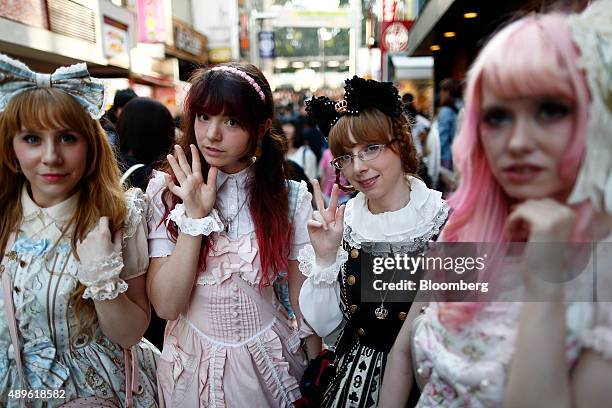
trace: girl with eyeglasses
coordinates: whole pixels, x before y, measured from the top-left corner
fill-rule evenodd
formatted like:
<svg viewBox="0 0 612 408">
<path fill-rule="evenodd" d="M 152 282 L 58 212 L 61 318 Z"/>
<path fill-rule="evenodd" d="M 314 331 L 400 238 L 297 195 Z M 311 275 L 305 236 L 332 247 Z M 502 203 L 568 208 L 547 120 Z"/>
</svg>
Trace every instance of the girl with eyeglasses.
<svg viewBox="0 0 612 408">
<path fill-rule="evenodd" d="M 373 257 L 413 254 L 421 251 L 426 243 L 437 235 L 448 215 L 448 207 L 437 191 L 428 189 L 424 183 L 413 175 L 418 172 L 419 164 L 412 144 L 409 125 L 402 113 L 402 105 L 396 88 L 389 84 L 355 77 L 346 81 L 344 100 L 336 103 L 324 97 L 315 98 L 307 102 L 307 111 L 328 138 L 338 183 L 341 173 L 350 182 L 348 186 L 334 185 L 329 207 L 325 208 L 319 184 L 314 181 L 315 199 L 317 208 L 307 226 L 312 243 L 300 251 L 300 270 L 307 276 L 300 293 L 300 307 L 305 319 L 319 336 L 324 337 L 338 329 L 342 330 L 335 347 L 334 368 L 326 378 L 319 378 L 326 385 L 312 392 L 311 403 L 326 407 L 373 407 L 377 405 L 380 387 L 388 353 L 410 310 L 410 292 L 384 289 L 383 283 L 397 282 L 407 277 L 400 271 L 376 274 L 372 268 Z M 358 191 L 357 195 L 345 205 L 338 206 L 338 188 L 347 191 Z"/>
</svg>

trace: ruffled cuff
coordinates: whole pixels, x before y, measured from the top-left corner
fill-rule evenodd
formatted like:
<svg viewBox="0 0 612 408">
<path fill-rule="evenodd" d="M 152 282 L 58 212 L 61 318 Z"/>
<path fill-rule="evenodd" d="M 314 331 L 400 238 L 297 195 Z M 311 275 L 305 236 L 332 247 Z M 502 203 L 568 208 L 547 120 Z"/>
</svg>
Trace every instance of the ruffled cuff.
<svg viewBox="0 0 612 408">
<path fill-rule="evenodd" d="M 209 215 L 203 218 L 197 219 L 193 219 L 188 217 L 185 212 L 184 206 L 182 203 L 177 205 L 170 213 L 168 218 L 176 223 L 181 233 L 193 236 L 197 236 L 201 235 L 208 236 L 214 232 L 219 232 L 223 230 L 223 224 L 220 219 L 216 210 L 214 208 Z"/>
<path fill-rule="evenodd" d="M 92 299 L 98 301 L 115 299 L 121 293 L 125 292 L 129 286 L 119 276 L 124 267 L 123 259 L 121 253 L 115 252 L 105 257 L 87 260 L 83 262 L 78 275 L 78 279 L 86 288 L 83 294 L 84 299 Z"/>
<path fill-rule="evenodd" d="M 339 272 L 342 266 L 348 259 L 348 254 L 343 247 L 339 247 L 336 255 L 336 259 L 334 263 L 328 266 L 324 267 L 319 266 L 316 261 L 316 256 L 312 245 L 307 245 L 301 249 L 298 256 L 299 268 L 303 275 L 311 279 L 315 285 L 319 285 L 323 283 L 330 285 L 335 283 Z"/>
<path fill-rule="evenodd" d="M 93 259 L 85 259 L 82 261 L 78 276 L 79 281 L 86 287 L 93 286 L 99 286 L 107 282 L 115 280 L 120 274 L 124 266 L 123 259 L 121 253 L 115 252 L 107 256 Z"/>
<path fill-rule="evenodd" d="M 107 281 L 98 285 L 93 285 L 86 288 L 83 294 L 83 299 L 87 299 L 91 298 L 95 301 L 103 301 L 115 299 L 119 294 L 126 292 L 128 288 L 128 284 L 121 278 L 117 277 L 117 278 L 111 281 Z"/>
<path fill-rule="evenodd" d="M 606 359 L 612 361 L 612 329 L 604 326 L 596 326 L 585 333 L 581 336 L 585 346 L 592 349 L 597 352 L 601 353 Z"/>
</svg>

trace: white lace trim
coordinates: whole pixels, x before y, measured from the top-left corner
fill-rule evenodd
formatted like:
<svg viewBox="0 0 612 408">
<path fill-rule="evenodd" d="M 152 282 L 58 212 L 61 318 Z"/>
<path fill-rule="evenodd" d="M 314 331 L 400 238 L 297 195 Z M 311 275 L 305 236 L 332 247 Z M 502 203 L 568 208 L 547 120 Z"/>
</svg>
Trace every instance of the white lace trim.
<svg viewBox="0 0 612 408">
<path fill-rule="evenodd" d="M 441 228 L 447 220 L 450 208 L 446 202 L 443 202 L 438 212 L 427 224 L 429 228 L 425 233 L 419 236 L 413 237 L 404 234 L 396 235 L 390 238 L 394 241 L 386 242 L 369 242 L 357 232 L 353 231 L 351 227 L 346 222 L 344 230 L 343 237 L 350 247 L 361 249 L 376 256 L 379 256 L 391 253 L 399 254 L 413 252 L 422 250 L 430 239 L 439 234 Z"/>
<path fill-rule="evenodd" d="M 85 299 L 92 299 L 98 301 L 110 300 L 116 298 L 120 293 L 124 293 L 128 288 L 128 284 L 119 277 L 124 265 L 121 253 L 115 252 L 105 257 L 85 260 L 80 263 L 79 270 L 77 276 L 79 280 L 86 288 L 82 297 Z"/>
<path fill-rule="evenodd" d="M 93 285 L 86 288 L 83 294 L 83 299 L 87 299 L 91 298 L 95 301 L 103 301 L 115 299 L 119 294 L 126 292 L 128 288 L 128 284 L 121 278 L 117 278 L 112 281 L 108 281 L 99 285 L 100 286 Z"/>
<path fill-rule="evenodd" d="M 139 225 L 144 222 L 146 222 L 145 217 L 146 217 L 148 205 L 147 204 L 146 197 L 142 191 L 138 189 L 131 189 L 126 192 L 125 196 L 127 211 L 127 215 L 124 224 L 124 228 L 123 239 L 124 241 L 131 238 L 135 235 Z"/>
<path fill-rule="evenodd" d="M 22 62 L 18 60 L 9 57 L 3 54 L 0 54 L 0 61 L 5 61 L 25 71 L 31 71 L 29 67 Z"/>
<path fill-rule="evenodd" d="M 409 202 L 403 207 L 398 210 L 374 214 L 369 211 L 366 197 L 361 193 L 347 203 L 344 220 L 345 218 L 344 240 L 353 247 L 360 249 L 364 243 L 375 243 L 382 249 L 372 248 L 371 251 L 383 252 L 388 250 L 389 245 L 381 245 L 377 243 L 402 243 L 398 250 L 407 251 L 420 247 L 413 242 L 420 243 L 429 239 L 437 233 L 446 220 L 449 210 L 448 204 L 442 199 L 440 192 L 429 189 L 421 180 L 410 176 L 409 181 L 411 189 Z"/>
<path fill-rule="evenodd" d="M 594 350 L 600 353 L 607 359 L 612 361 L 612 329 L 602 326 L 597 326 L 590 330 L 589 330 L 581 336 L 585 346 Z"/>
<path fill-rule="evenodd" d="M 84 63 L 77 63 L 69 66 L 62 66 L 58 68 L 54 71 L 52 75 L 70 74 L 81 71 L 86 71 L 88 66 Z"/>
<path fill-rule="evenodd" d="M 80 282 L 85 286 L 96 286 L 100 287 L 108 282 L 115 281 L 120 274 L 124 266 L 122 255 L 118 252 L 114 252 L 107 256 L 91 259 L 86 259 L 81 262 L 77 276 Z"/>
<path fill-rule="evenodd" d="M 219 283 L 218 279 L 210 272 L 204 272 L 198 276 L 196 281 L 196 285 L 200 285 L 204 286 L 209 285 L 215 285 Z M 243 273 L 239 272 L 233 272 L 237 273 L 240 278 L 248 284 L 253 287 L 257 287 L 259 282 L 252 282 L 244 277 Z M 221 279 L 227 279 L 228 277 L 226 276 Z"/>
<path fill-rule="evenodd" d="M 267 366 L 271 373 L 275 383 L 279 390 L 282 398 L 285 404 L 285 406 L 289 407 L 293 405 L 289 398 L 287 391 L 282 382 L 279 374 L 276 367 L 273 363 L 267 351 L 260 338 L 258 338 L 255 343 L 260 352 L 263 356 Z"/>
<path fill-rule="evenodd" d="M 298 255 L 299 269 L 305 277 L 310 278 L 316 286 L 324 283 L 329 285 L 334 284 L 337 280 L 338 274 L 342 266 L 348 259 L 348 254 L 343 247 L 339 247 L 336 255 L 336 259 L 334 263 L 326 267 L 322 268 L 317 264 L 313 246 L 309 244 L 300 250 Z"/>
<path fill-rule="evenodd" d="M 186 322 L 195 333 L 205 341 L 210 343 L 219 348 L 235 348 L 242 347 L 256 340 L 257 340 L 267 332 L 272 329 L 277 321 L 275 317 L 270 322 L 259 331 L 247 339 L 236 343 L 230 343 L 224 342 L 214 339 L 210 337 L 204 333 L 192 322 L 188 318 L 181 314 L 180 319 Z"/>
<path fill-rule="evenodd" d="M 213 346 L 212 351 L 211 361 L 209 369 L 209 374 L 211 382 L 210 389 L 211 408 L 217 408 L 216 401 L 216 376 L 215 378 L 216 361 L 217 347 Z M 196 328 L 193 326 L 192 324 L 192 328 Z M 188 324 L 190 322 L 187 320 Z"/>
<path fill-rule="evenodd" d="M 302 181 L 299 182 L 299 185 L 297 199 L 296 209 L 299 209 L 303 202 L 304 198 L 309 192 L 307 188 L 306 182 L 302 180 Z"/>
<path fill-rule="evenodd" d="M 197 219 L 193 219 L 186 216 L 184 206 L 182 203 L 176 205 L 174 209 L 170 213 L 168 218 L 176 223 L 181 233 L 187 234 L 193 236 L 197 236 L 201 235 L 208 236 L 214 232 L 219 232 L 223 230 L 223 225 L 216 210 L 214 208 L 209 215 L 203 218 Z"/>
</svg>

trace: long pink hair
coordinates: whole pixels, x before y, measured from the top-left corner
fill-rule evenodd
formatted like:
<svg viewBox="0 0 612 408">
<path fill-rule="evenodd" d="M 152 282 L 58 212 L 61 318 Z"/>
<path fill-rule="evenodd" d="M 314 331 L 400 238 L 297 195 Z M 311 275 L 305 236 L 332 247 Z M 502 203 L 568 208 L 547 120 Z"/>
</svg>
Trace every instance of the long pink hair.
<svg viewBox="0 0 612 408">
<path fill-rule="evenodd" d="M 584 154 L 586 134 L 586 127 L 590 98 L 584 74 L 576 63 L 579 57 L 578 49 L 572 40 L 569 28 L 563 14 L 530 15 L 510 24 L 495 35 L 483 49 L 469 71 L 465 95 L 466 99 L 463 122 L 452 148 L 454 161 L 460 173 L 460 183 L 457 190 L 448 201 L 453 210 L 440 238 L 446 242 L 504 242 L 504 228 L 513 201 L 502 189 L 492 174 L 480 140 L 479 127 L 482 114 L 481 109 L 482 86 L 489 86 L 498 97 L 507 98 L 561 95 L 573 101 L 576 108 L 572 139 L 559 163 L 558 174 L 570 183 L 574 183 Z M 483 305 L 479 303 L 466 302 L 441 304 L 440 317 L 441 321 L 452 326 L 456 326 L 471 319 L 472 315 Z M 585 225 L 584 218 L 592 215 L 589 204 L 577 206 L 578 225 Z"/>
</svg>

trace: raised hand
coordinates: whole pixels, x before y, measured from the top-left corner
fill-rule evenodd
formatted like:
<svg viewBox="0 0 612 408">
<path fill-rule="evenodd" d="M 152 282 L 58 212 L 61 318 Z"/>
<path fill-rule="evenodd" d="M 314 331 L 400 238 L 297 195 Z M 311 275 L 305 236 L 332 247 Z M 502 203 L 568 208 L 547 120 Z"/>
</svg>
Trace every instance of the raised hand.
<svg viewBox="0 0 612 408">
<path fill-rule="evenodd" d="M 122 238 L 123 230 L 118 230 L 112 236 L 109 226 L 109 217 L 101 217 L 97 224 L 88 234 L 86 238 L 77 244 L 77 253 L 80 261 L 80 265 L 77 277 L 82 284 L 87 287 L 99 287 L 92 291 L 92 295 L 87 295 L 97 300 L 96 293 L 101 292 L 113 292 L 114 288 L 104 286 L 108 283 L 114 282 L 118 279 L 123 268 L 122 253 Z M 112 297 L 106 297 L 107 300 Z M 116 296 L 116 290 L 114 294 Z"/>
<path fill-rule="evenodd" d="M 122 230 L 118 230 L 112 237 L 109 226 L 109 217 L 101 217 L 99 220 L 97 225 L 89 232 L 84 240 L 78 243 L 77 248 L 77 253 L 81 262 L 106 257 L 115 253 L 121 253 L 122 247 Z"/>
<path fill-rule="evenodd" d="M 182 149 L 179 145 L 175 145 L 175 155 L 167 155 L 168 161 L 177 179 L 178 187 L 171 179 L 167 179 L 166 183 L 169 190 L 178 197 L 182 199 L 187 216 L 191 218 L 202 218 L 207 216 L 213 208 L 216 198 L 216 179 L 218 171 L 216 167 L 211 167 L 208 172 L 207 182 L 204 183 L 203 176 L 201 172 L 201 164 L 198 150 L 195 145 L 191 144 L 190 147 L 192 159 L 192 165 L 190 166 Z"/>
<path fill-rule="evenodd" d="M 314 196 L 317 210 L 313 212 L 313 219 L 307 223 L 310 240 L 319 263 L 331 264 L 335 261 L 337 252 L 341 243 L 344 225 L 343 221 L 344 215 L 345 205 L 338 207 L 338 185 L 334 184 L 331 194 L 329 207 L 325 208 L 324 202 L 320 186 L 317 180 L 313 180 Z"/>
</svg>

